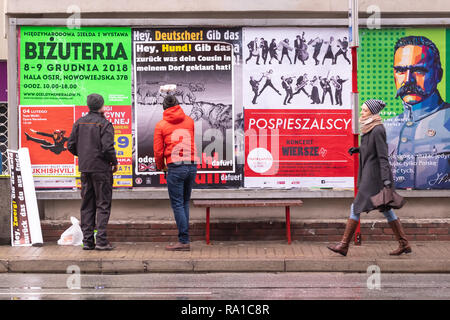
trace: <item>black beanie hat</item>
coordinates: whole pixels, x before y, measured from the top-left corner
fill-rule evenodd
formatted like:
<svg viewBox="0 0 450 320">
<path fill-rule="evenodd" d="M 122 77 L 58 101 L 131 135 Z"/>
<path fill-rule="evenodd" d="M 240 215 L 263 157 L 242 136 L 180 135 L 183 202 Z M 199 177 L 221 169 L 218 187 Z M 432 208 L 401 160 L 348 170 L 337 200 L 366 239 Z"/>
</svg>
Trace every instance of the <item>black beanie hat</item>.
<svg viewBox="0 0 450 320">
<path fill-rule="evenodd" d="M 102 96 L 98 94 L 89 94 L 87 98 L 87 104 L 90 110 L 93 111 L 98 111 L 104 104 L 104 100 Z"/>
<path fill-rule="evenodd" d="M 380 100 L 372 99 L 366 100 L 364 104 L 369 108 L 370 112 L 374 115 L 379 113 L 385 106 L 386 105 L 384 101 Z"/>
<path fill-rule="evenodd" d="M 163 105 L 163 109 L 165 110 L 169 108 L 174 106 L 179 105 L 179 103 L 176 97 L 172 95 L 168 95 L 164 98 Z"/>
</svg>

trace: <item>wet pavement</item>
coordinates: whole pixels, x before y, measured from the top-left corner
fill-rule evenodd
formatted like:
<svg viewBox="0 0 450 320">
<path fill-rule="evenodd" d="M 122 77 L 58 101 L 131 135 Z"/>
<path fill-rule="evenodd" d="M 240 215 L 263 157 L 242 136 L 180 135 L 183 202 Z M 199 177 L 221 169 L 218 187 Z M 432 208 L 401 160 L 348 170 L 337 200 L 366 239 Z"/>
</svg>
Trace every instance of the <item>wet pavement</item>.
<svg viewBox="0 0 450 320">
<path fill-rule="evenodd" d="M 450 299 L 450 274 L 380 274 L 375 276 L 363 273 L 284 273 L 163 273 L 115 275 L 33 274 L 0 274 L 0 300 L 92 300 L 96 299 L 107 300 L 121 299 L 140 300 L 156 299 L 161 300 L 210 300 L 259 299 L 263 300 L 292 299 L 350 299 L 359 300 L 371 299 Z"/>
<path fill-rule="evenodd" d="M 376 265 L 385 273 L 450 273 L 450 241 L 413 242 L 412 247 L 413 252 L 407 255 L 390 256 L 389 252 L 397 248 L 398 244 L 392 241 L 376 242 L 365 242 L 360 246 L 351 246 L 346 258 L 327 249 L 328 243 L 295 241 L 290 245 L 284 242 L 276 241 L 219 242 L 208 245 L 201 241 L 191 243 L 191 252 L 165 251 L 166 243 L 117 243 L 115 250 L 106 252 L 100 251 L 86 251 L 79 247 L 46 244 L 42 247 L 22 247 L 0 246 L 0 273 L 66 273 L 68 268 L 75 266 L 80 267 L 81 273 L 96 274 L 126 274 L 171 272 L 175 273 L 186 272 L 194 273 L 217 272 L 332 272 L 365 273 L 368 267 Z"/>
</svg>

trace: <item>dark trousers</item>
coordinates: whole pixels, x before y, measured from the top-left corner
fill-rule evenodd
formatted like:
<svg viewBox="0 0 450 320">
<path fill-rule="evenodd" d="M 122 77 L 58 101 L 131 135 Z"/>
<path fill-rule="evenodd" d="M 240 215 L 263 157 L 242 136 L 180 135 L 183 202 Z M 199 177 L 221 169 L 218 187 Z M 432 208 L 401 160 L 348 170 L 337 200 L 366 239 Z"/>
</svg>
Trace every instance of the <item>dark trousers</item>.
<svg viewBox="0 0 450 320">
<path fill-rule="evenodd" d="M 169 164 L 168 167 L 167 182 L 170 201 L 178 229 L 178 234 L 179 242 L 185 244 L 190 243 L 189 234 L 189 206 L 191 194 L 197 171 L 197 164 L 185 164 L 179 165 Z"/>
<path fill-rule="evenodd" d="M 263 50 L 262 53 L 262 58 L 265 65 L 268 57 L 268 50 Z"/>
<path fill-rule="evenodd" d="M 328 90 L 323 90 L 323 93 L 321 103 L 323 104 L 327 93 L 328 94 L 329 94 L 331 101 L 332 106 L 334 104 L 333 99 L 333 97 L 331 89 L 326 89 Z"/>
<path fill-rule="evenodd" d="M 113 176 L 112 171 L 108 172 L 81 172 L 81 194 L 82 198 L 81 213 L 81 227 L 83 234 L 83 242 L 85 246 L 94 246 L 94 230 L 97 226 L 97 236 L 96 241 L 97 245 L 103 246 L 108 244 L 107 237 L 107 225 L 109 220 L 111 207 L 112 197 Z"/>
<path fill-rule="evenodd" d="M 260 55 L 258 54 L 254 54 L 251 52 L 250 51 L 249 56 L 246 60 L 245 62 L 247 63 L 253 56 L 256 56 L 257 58 L 256 64 L 259 64 Z"/>
<path fill-rule="evenodd" d="M 342 89 L 340 90 L 336 90 L 335 92 L 336 104 L 338 104 L 342 106 Z"/>
<path fill-rule="evenodd" d="M 256 100 L 258 96 L 258 88 L 254 89 L 253 88 L 254 96 L 252 102 L 254 104 L 258 103 L 257 102 Z"/>
<path fill-rule="evenodd" d="M 299 56 L 300 52 L 300 51 L 299 49 L 295 49 L 294 64 L 296 64 L 296 60 L 298 59 L 300 60 Z"/>
<path fill-rule="evenodd" d="M 280 95 L 281 95 L 280 91 L 277 90 L 273 85 L 271 81 L 272 80 L 266 80 L 265 84 L 264 85 L 260 91 L 259 94 L 260 96 L 264 90 L 268 87 L 270 87 Z"/>
<path fill-rule="evenodd" d="M 278 58 L 276 51 L 276 50 L 274 51 L 269 51 L 270 57 L 269 64 L 271 64 L 272 59 L 274 59 L 278 61 L 279 61 Z"/>
<path fill-rule="evenodd" d="M 347 55 L 347 51 L 345 51 L 345 52 L 340 49 L 336 54 L 335 57 L 334 61 L 337 62 L 337 59 L 339 55 L 343 55 L 344 59 L 350 64 L 351 64 L 351 62 L 348 58 Z"/>
<path fill-rule="evenodd" d="M 318 65 L 320 62 L 317 58 L 320 52 L 320 48 L 319 50 L 315 50 L 313 54 L 313 58 L 315 61 L 315 65 Z"/>
<path fill-rule="evenodd" d="M 290 103 L 293 96 L 293 92 L 291 88 L 287 88 L 286 90 L 285 88 L 286 93 L 285 100 L 284 98 L 284 103 L 282 104 L 286 105 L 286 103 Z"/>
<path fill-rule="evenodd" d="M 287 51 L 283 51 L 282 54 L 281 59 L 279 61 L 280 65 L 282 63 L 284 55 L 285 57 L 286 55 L 289 61 L 291 65 L 292 63 L 292 61 Z"/>
<path fill-rule="evenodd" d="M 309 95 L 304 88 L 305 87 L 303 87 L 299 89 L 294 93 L 292 94 L 295 95 L 296 95 L 302 92 L 304 92 L 306 96 L 307 95 L 309 98 Z"/>
</svg>

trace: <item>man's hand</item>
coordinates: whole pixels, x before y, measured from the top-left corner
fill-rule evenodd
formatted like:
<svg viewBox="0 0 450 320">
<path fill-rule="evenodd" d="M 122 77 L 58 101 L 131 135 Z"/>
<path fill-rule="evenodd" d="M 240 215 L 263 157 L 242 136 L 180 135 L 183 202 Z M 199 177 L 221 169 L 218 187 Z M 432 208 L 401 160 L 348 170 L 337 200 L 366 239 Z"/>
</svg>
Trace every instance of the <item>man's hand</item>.
<svg viewBox="0 0 450 320">
<path fill-rule="evenodd" d="M 357 147 L 351 147 L 348 151 L 349 154 L 352 155 L 355 153 L 359 153 L 359 148 Z"/>
<path fill-rule="evenodd" d="M 112 172 L 115 173 L 118 171 L 118 165 L 112 165 Z"/>
</svg>

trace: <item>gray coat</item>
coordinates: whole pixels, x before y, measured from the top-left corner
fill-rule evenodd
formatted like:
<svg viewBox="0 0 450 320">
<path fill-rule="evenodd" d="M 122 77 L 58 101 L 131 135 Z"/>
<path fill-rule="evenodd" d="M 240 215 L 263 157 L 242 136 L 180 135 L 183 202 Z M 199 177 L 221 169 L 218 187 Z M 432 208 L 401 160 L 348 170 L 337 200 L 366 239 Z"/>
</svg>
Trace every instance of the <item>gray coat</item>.
<svg viewBox="0 0 450 320">
<path fill-rule="evenodd" d="M 353 203 L 354 207 L 353 209 L 355 214 L 363 212 L 368 212 L 374 209 L 370 197 L 375 195 L 383 189 L 384 185 L 384 181 L 389 180 L 393 183 L 392 173 L 388 158 L 388 147 L 386 141 L 386 132 L 383 125 L 377 125 L 372 130 L 361 136 L 359 169 L 358 178 L 358 192 Z"/>
</svg>

